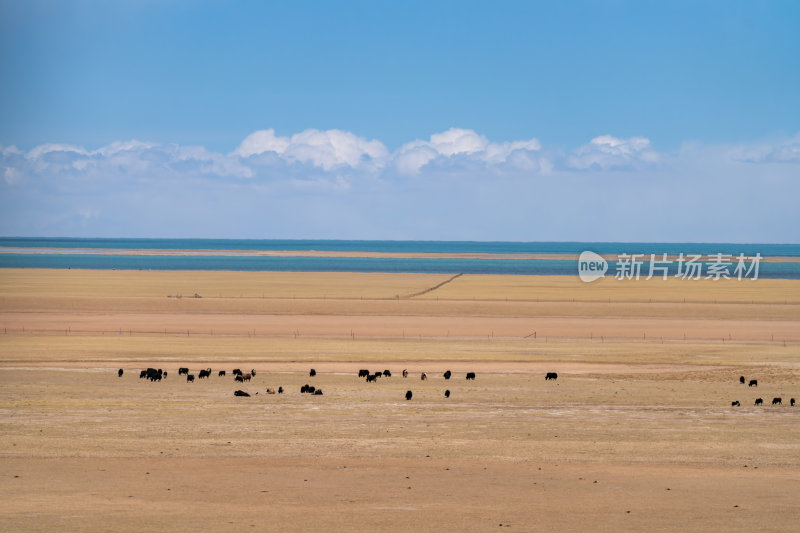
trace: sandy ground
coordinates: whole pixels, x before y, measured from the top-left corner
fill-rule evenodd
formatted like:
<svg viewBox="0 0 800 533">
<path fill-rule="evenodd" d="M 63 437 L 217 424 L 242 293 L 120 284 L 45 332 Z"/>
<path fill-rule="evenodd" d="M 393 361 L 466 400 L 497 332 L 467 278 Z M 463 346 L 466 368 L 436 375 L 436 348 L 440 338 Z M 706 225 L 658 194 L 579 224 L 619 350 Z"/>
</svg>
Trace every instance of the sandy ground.
<svg viewBox="0 0 800 533">
<path fill-rule="evenodd" d="M 108 272 L 0 270 L 0 485 L 0 531 L 173 531 L 177 530 L 362 531 L 587 531 L 796 531 L 800 518 L 800 406 L 789 407 L 789 397 L 800 398 L 800 282 L 765 280 L 744 284 L 579 284 L 570 279 L 466 275 L 422 296 L 409 297 L 446 280 L 450 276 L 345 274 Z M 213 369 L 212 378 L 189 383 L 176 373 L 179 366 Z M 138 378 L 139 370 L 150 366 L 166 369 L 170 377 L 154 384 Z M 256 369 L 254 380 L 240 385 L 216 372 Z M 355 376 L 360 367 L 393 372 L 371 385 Z M 322 397 L 298 392 L 306 382 L 324 390 Z M 739 384 L 739 375 L 760 381 L 757 388 Z M 251 398 L 233 397 L 236 388 L 251 392 Z M 287 390 L 282 396 L 265 394 L 280 385 Z M 558 381 L 543 380 L 549 371 L 559 372 Z"/>
</svg>

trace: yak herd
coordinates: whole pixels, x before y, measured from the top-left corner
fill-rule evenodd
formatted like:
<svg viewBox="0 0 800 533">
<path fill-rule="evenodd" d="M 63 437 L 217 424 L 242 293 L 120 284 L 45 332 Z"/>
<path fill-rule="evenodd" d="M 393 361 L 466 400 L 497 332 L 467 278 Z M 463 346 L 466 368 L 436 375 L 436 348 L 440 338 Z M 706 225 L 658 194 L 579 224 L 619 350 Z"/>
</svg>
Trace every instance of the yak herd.
<svg viewBox="0 0 800 533">
<path fill-rule="evenodd" d="M 367 369 L 360 369 L 356 375 L 360 378 L 365 378 L 366 383 L 376 383 L 379 378 L 389 378 L 393 375 L 389 369 L 371 372 Z M 168 376 L 167 372 L 161 369 L 149 368 L 140 372 L 140 379 L 147 379 L 151 381 L 160 381 Z M 249 373 L 244 373 L 241 369 L 237 368 L 231 371 L 235 381 L 240 383 L 249 382 L 257 374 L 253 368 Z M 324 395 L 322 390 L 312 385 L 306 384 L 301 387 L 300 393 L 318 396 Z M 194 382 L 196 376 L 186 367 L 181 367 L 178 371 L 179 376 L 186 375 L 186 382 Z M 197 375 L 197 379 L 208 379 L 212 374 L 212 368 L 200 369 Z M 251 397 L 249 393 L 242 390 L 235 390 L 233 396 L 242 397 Z M 464 375 L 466 380 L 476 380 L 476 372 L 468 372 Z M 545 380 L 557 380 L 557 373 L 547 372 Z M 446 380 L 450 380 L 453 375 L 450 370 L 446 370 L 441 376 Z M 405 400 L 412 400 L 413 392 L 409 389 L 405 395 Z M 227 370 L 218 370 L 218 377 L 226 377 Z M 309 372 L 309 377 L 315 377 L 317 373 L 312 367 Z M 420 375 L 420 380 L 427 380 L 427 374 L 423 371 Z M 275 389 L 267 388 L 266 394 L 276 394 Z M 450 398 L 451 392 L 448 388 L 444 393 L 445 398 Z M 403 378 L 407 378 L 409 374 L 406 368 L 402 372 Z M 118 377 L 123 377 L 124 369 L 118 369 Z M 277 390 L 277 394 L 282 394 L 284 390 L 281 385 Z"/>
<path fill-rule="evenodd" d="M 739 381 L 740 384 L 744 384 L 747 382 L 748 387 L 758 387 L 758 382 L 756 379 L 746 380 L 744 376 L 740 376 Z M 782 401 L 782 397 L 773 397 L 771 404 L 774 406 L 779 405 L 783 405 Z M 763 398 L 759 397 L 754 400 L 754 406 L 762 406 L 764 402 Z M 731 407 L 738 407 L 742 404 L 737 400 L 731 402 Z M 790 407 L 794 407 L 795 403 L 795 398 L 790 398 L 789 403 Z"/>
<path fill-rule="evenodd" d="M 367 383 L 377 383 L 378 378 L 385 377 L 391 377 L 391 371 L 387 369 L 382 371 L 378 371 L 372 372 L 368 369 L 360 369 L 356 375 L 360 378 L 364 378 Z M 467 372 L 465 376 L 465 380 L 475 380 L 476 376 L 475 372 Z M 452 373 L 450 370 L 446 370 L 441 376 L 446 380 L 450 380 Z M 409 389 L 404 396 L 407 401 L 413 399 L 413 392 Z M 420 375 L 420 379 L 424 381 L 428 379 L 427 373 L 423 372 Z M 409 374 L 407 369 L 402 370 L 402 377 L 407 378 Z M 444 391 L 444 397 L 449 398 L 451 393 L 449 389 Z"/>
<path fill-rule="evenodd" d="M 364 378 L 366 383 L 377 383 L 379 378 L 389 378 L 393 375 L 389 369 L 372 372 L 367 369 L 360 369 L 357 374 L 358 378 Z M 148 380 L 152 382 L 160 381 L 168 377 L 168 372 L 161 369 L 149 368 L 140 371 L 139 378 Z M 256 374 L 255 368 L 245 374 L 241 369 L 237 368 L 231 371 L 235 381 L 239 383 L 250 382 Z M 322 390 L 310 384 L 305 384 L 300 389 L 300 393 L 318 396 L 324 395 Z M 178 371 L 178 376 L 185 375 L 187 382 L 195 382 L 195 374 L 191 373 L 187 367 L 181 367 Z M 208 379 L 212 374 L 211 368 L 198 370 L 197 379 Z M 750 387 L 758 387 L 758 380 L 754 379 L 747 381 L 744 376 L 740 376 L 739 384 L 746 384 Z M 557 380 L 559 375 L 555 372 L 546 372 L 545 381 Z M 281 385 L 277 390 L 270 388 L 265 389 L 267 394 L 283 394 L 284 390 Z M 774 407 L 783 405 L 783 397 L 774 397 L 771 403 Z M 233 394 L 238 397 L 250 397 L 249 393 L 237 389 Z M 442 374 L 443 380 L 450 380 L 453 375 L 449 369 Z M 475 380 L 477 375 L 473 372 L 466 372 L 465 380 Z M 754 400 L 754 406 L 763 406 L 764 400 L 760 397 Z M 404 396 L 407 401 L 413 399 L 413 392 L 409 389 Z M 737 407 L 741 406 L 740 400 L 731 401 L 731 407 Z M 224 378 L 227 374 L 226 370 L 218 370 L 218 376 Z M 315 377 L 318 373 L 312 368 L 309 372 L 309 377 Z M 428 379 L 427 373 L 422 372 L 419 378 L 424 381 Z M 789 406 L 794 407 L 796 398 L 789 398 Z M 407 378 L 409 374 L 406 368 L 402 372 L 402 378 Z M 450 398 L 451 392 L 448 388 L 444 393 L 445 398 Z M 118 377 L 123 377 L 124 371 L 121 367 L 118 371 Z"/>
</svg>

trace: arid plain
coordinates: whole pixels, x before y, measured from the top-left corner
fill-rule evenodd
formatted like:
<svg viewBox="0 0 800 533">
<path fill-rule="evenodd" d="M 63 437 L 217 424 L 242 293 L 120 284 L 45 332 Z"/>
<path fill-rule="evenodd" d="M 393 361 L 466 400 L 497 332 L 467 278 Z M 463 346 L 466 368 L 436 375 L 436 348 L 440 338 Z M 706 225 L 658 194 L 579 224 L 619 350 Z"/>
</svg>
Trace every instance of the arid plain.
<svg viewBox="0 0 800 533">
<path fill-rule="evenodd" d="M 397 274 L 105 271 L 4 269 L 0 279 L 0 531 L 310 531 L 553 531 L 797 531 L 800 515 L 800 406 L 790 407 L 789 398 L 800 399 L 800 282 L 783 280 L 603 280 L 587 285 L 572 277 Z M 139 370 L 152 366 L 170 373 L 161 383 L 139 380 Z M 177 369 L 213 369 L 211 378 L 188 383 Z M 251 382 L 237 384 L 229 374 L 234 367 L 257 370 Z M 371 384 L 355 376 L 360 368 L 393 373 Z M 322 397 L 299 393 L 306 382 L 324 390 Z M 758 380 L 757 388 L 739 384 L 739 376 Z M 250 398 L 233 397 L 238 388 L 252 393 Z M 266 389 L 281 387 L 286 393 L 267 396 Z M 558 372 L 558 380 L 544 381 L 546 372 Z"/>
</svg>

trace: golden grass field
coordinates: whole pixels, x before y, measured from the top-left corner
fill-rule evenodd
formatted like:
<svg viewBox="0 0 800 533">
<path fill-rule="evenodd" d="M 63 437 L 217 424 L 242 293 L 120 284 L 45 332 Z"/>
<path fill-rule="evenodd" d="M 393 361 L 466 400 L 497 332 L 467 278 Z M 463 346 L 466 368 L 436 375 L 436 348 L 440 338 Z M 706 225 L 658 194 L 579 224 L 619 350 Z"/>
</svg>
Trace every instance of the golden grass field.
<svg viewBox="0 0 800 533">
<path fill-rule="evenodd" d="M 789 397 L 800 398 L 800 282 L 783 280 L 621 281 L 606 279 L 588 285 L 569 277 L 463 275 L 427 293 L 451 275 L 395 274 L 106 271 L 4 269 L 0 279 L 0 531 L 307 531 L 317 529 L 332 531 L 797 531 L 800 515 L 800 406 L 789 407 Z M 176 373 L 180 366 L 213 369 L 212 378 L 189 383 Z M 355 376 L 359 368 L 390 369 L 394 375 L 369 385 Z M 139 370 L 151 366 L 169 371 L 168 379 L 153 384 L 138 378 Z M 229 375 L 232 367 L 258 371 L 250 383 L 236 384 Z M 323 389 L 322 397 L 299 393 L 306 382 Z M 739 375 L 760 381 L 757 388 L 739 384 Z M 236 388 L 251 392 L 252 398 L 233 397 Z M 287 390 L 282 396 L 264 393 L 280 385 Z M 558 381 L 543 380 L 549 371 L 559 372 Z M 477 373 L 475 382 L 463 379 L 469 370 Z"/>
</svg>

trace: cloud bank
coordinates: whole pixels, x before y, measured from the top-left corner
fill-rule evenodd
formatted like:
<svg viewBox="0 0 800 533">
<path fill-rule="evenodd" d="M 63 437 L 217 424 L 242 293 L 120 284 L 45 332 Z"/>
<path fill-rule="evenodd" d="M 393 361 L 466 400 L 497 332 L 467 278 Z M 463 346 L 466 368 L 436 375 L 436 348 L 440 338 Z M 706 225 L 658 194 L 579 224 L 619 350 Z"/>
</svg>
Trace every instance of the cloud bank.
<svg viewBox="0 0 800 533">
<path fill-rule="evenodd" d="M 792 199 L 800 196 L 800 135 L 775 141 L 735 145 L 702 145 L 691 142 L 672 152 L 659 151 L 648 138 L 599 135 L 571 150 L 545 145 L 536 138 L 497 141 L 469 129 L 454 128 L 389 149 L 381 141 L 340 130 L 307 130 L 284 137 L 269 129 L 252 132 L 230 153 L 211 152 L 204 147 L 120 140 L 93 150 L 69 144 L 45 144 L 23 151 L 14 146 L 0 146 L 0 233 L 6 235 L 297 238 L 668 241 L 797 242 L 800 213 Z"/>
</svg>

